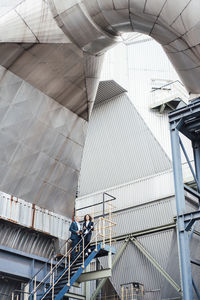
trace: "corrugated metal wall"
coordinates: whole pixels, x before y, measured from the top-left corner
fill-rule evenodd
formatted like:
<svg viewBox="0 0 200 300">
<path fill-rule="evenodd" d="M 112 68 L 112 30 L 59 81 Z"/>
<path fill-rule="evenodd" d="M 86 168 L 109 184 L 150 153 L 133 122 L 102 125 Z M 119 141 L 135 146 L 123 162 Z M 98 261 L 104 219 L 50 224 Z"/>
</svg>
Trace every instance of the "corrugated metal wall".
<svg viewBox="0 0 200 300">
<path fill-rule="evenodd" d="M 159 80 L 164 82 L 171 81 L 180 80 L 175 70 L 160 45 L 152 39 L 148 39 L 143 34 L 137 39 L 136 39 L 127 46 L 123 45 L 118 46 L 112 49 L 107 53 L 103 67 L 101 79 L 103 80 L 114 79 L 120 84 L 128 90 L 129 97 L 153 133 L 170 158 L 171 156 L 171 151 L 169 131 L 168 120 L 167 114 L 160 114 L 159 112 L 151 111 L 149 108 L 150 104 L 154 102 L 154 93 L 151 92 L 152 88 L 152 80 Z"/>
<path fill-rule="evenodd" d="M 148 300 L 162 299 L 179 296 L 172 286 L 168 285 L 167 281 L 143 254 L 130 241 L 123 254 L 113 270 L 111 280 L 111 282 L 120 296 L 120 284 L 131 282 L 140 282 L 144 285 L 146 293 L 144 299 Z M 174 229 L 139 237 L 138 240 L 145 248 L 170 275 L 180 286 L 179 269 L 177 262 L 176 264 L 177 253 L 176 232 Z M 124 242 L 118 242 L 113 245 L 118 251 Z M 105 259 L 101 259 L 101 264 L 106 267 Z M 165 291 L 165 286 L 168 286 L 167 293 Z M 171 263 L 172 261 L 175 267 L 172 267 Z"/>
<path fill-rule="evenodd" d="M 5 219 L 36 230 L 49 234 L 61 239 L 68 239 L 68 231 L 70 223 L 71 222 L 69 218 L 62 216 L 41 208 L 25 201 L 1 192 L 0 193 L 0 214 L 1 218 Z"/>
<path fill-rule="evenodd" d="M 160 174 L 130 182 L 119 186 L 103 190 L 117 199 L 112 202 L 115 207 L 114 211 L 146 203 L 160 199 L 170 197 L 174 195 L 173 175 L 171 170 L 170 172 L 164 172 Z M 85 206 L 90 205 L 96 204 L 102 202 L 103 198 L 103 191 L 96 193 L 77 198 L 76 203 L 76 209 L 81 208 Z M 89 210 L 85 210 L 79 211 L 82 215 L 86 213 L 92 213 L 93 209 L 91 207 Z M 95 206 L 95 212 L 102 210 L 102 205 Z M 109 200 L 109 197 L 105 198 Z"/>
<path fill-rule="evenodd" d="M 168 157 L 154 137 L 149 129 L 125 93 L 124 93 L 105 103 L 102 103 L 95 107 L 90 121 L 83 156 L 80 178 L 79 191 L 80 195 L 84 195 L 137 179 L 146 177 L 163 171 L 171 168 L 171 163 Z"/>
<path fill-rule="evenodd" d="M 55 249 L 55 239 L 47 235 L 28 229 L 24 227 L 24 228 L 16 224 L 11 224 L 13 223 L 1 220 L 0 221 L 0 245 L 3 245 L 10 248 L 20 250 L 26 253 L 34 254 L 38 256 L 50 258 L 49 257 L 54 253 Z"/>
<path fill-rule="evenodd" d="M 113 229 L 116 233 L 116 235 L 122 235 L 139 231 L 146 230 L 151 228 L 165 225 L 174 222 L 173 217 L 175 216 L 174 203 L 174 197 L 160 201 L 156 201 L 147 205 L 144 205 L 137 207 L 124 211 L 118 212 L 117 215 L 113 214 L 113 219 L 117 224 Z"/>
<path fill-rule="evenodd" d="M 144 231 L 136 238 L 143 246 L 157 261 L 174 280 L 180 287 L 179 262 L 177 244 L 176 228 L 172 229 L 160 228 L 158 232 L 151 233 L 143 232 L 155 227 L 175 224 L 174 217 L 176 216 L 175 201 L 174 195 L 169 196 L 164 199 L 159 198 L 159 193 L 164 192 L 166 196 L 168 192 L 168 187 L 172 186 L 171 192 L 173 195 L 173 178 L 172 173 L 164 173 L 150 178 L 123 185 L 107 191 L 118 198 L 112 202 L 116 207 L 118 206 L 122 209 L 116 211 L 113 215 L 113 220 L 118 224 L 113 229 L 113 237 L 117 237 L 140 231 Z M 120 284 L 134 281 L 138 281 L 144 284 L 146 293 L 144 300 L 167 299 L 174 298 L 179 296 L 175 289 L 168 282 L 136 247 L 130 242 L 113 271 L 111 281 L 115 289 L 120 293 Z M 102 201 L 102 193 L 98 193 L 77 199 L 77 205 L 79 207 Z M 199 260 L 200 240 L 199 236 L 195 234 L 191 244 L 191 249 L 192 257 Z M 193 202 L 193 198 L 189 199 L 187 193 L 186 211 L 191 211 L 198 205 Z M 139 194 L 141 197 L 141 202 L 133 202 L 136 206 L 127 208 L 133 198 Z M 123 241 L 119 241 L 112 243 L 118 252 L 124 242 Z M 194 265 L 193 269 L 195 281 L 198 283 L 199 273 Z M 107 258 L 101 258 L 101 263 L 104 268 L 107 267 Z M 95 282 L 91 282 L 91 294 L 95 289 Z M 137 190 L 138 194 L 134 188 L 139 183 L 141 183 L 140 189 Z M 156 197 L 153 202 L 149 202 L 150 197 Z M 196 224 L 196 230 L 199 230 L 199 224 Z M 154 190 L 154 179 L 157 189 Z M 147 188 L 149 180 L 149 189 Z M 101 209 L 99 204 L 98 209 Z"/>
</svg>

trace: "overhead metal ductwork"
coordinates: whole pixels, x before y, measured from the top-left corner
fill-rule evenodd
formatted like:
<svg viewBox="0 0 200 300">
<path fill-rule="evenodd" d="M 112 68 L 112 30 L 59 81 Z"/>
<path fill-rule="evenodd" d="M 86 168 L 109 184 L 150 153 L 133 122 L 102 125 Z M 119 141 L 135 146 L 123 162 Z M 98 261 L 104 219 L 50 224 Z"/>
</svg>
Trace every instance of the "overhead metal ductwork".
<svg viewBox="0 0 200 300">
<path fill-rule="evenodd" d="M 107 49 L 123 41 L 123 33 L 130 32 L 139 32 L 150 36 L 160 43 L 171 61 L 189 92 L 196 94 L 200 93 L 200 19 L 199 15 L 200 5 L 199 0 L 122 0 L 72 0 L 68 1 L 60 0 L 14 0 L 0 3 L 0 83 L 1 99 L 0 114 L 1 118 L 0 127 L 1 150 L 0 155 L 0 190 L 21 198 L 35 204 L 53 211 L 70 217 L 72 214 L 88 120 L 92 109 L 98 85 L 103 56 Z"/>
</svg>

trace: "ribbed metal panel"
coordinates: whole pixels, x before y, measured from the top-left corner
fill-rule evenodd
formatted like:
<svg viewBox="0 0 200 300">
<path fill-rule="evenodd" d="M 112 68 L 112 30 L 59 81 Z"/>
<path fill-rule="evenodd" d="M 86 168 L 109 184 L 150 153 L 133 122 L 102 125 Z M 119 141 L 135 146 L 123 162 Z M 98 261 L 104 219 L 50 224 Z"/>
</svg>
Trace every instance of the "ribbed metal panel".
<svg viewBox="0 0 200 300">
<path fill-rule="evenodd" d="M 170 197 L 174 195 L 173 175 L 171 170 L 170 172 L 166 172 L 146 178 L 127 183 L 119 186 L 104 190 L 111 195 L 117 198 L 113 203 L 115 210 L 118 210 L 134 206 L 139 205 L 160 199 Z M 78 198 L 76 202 L 76 207 L 80 208 L 102 202 L 103 198 L 103 192 L 99 192 L 92 194 L 88 195 Z M 80 211 L 81 214 L 92 213 L 93 209 L 89 208 L 88 210 L 84 210 Z M 102 205 L 99 205 L 94 208 L 95 212 L 102 211 Z"/>
<path fill-rule="evenodd" d="M 40 208 L 20 199 L 16 198 L 4 193 L 0 192 L 0 214 L 1 218 L 5 219 L 32 229 L 38 230 L 39 232 L 43 232 L 51 235 L 61 239 L 67 239 L 68 235 L 68 230 L 71 222 L 69 218 L 53 213 L 45 209 Z"/>
<path fill-rule="evenodd" d="M 170 295 L 177 298 L 178 294 L 171 286 L 169 286 L 164 278 L 155 268 L 147 258 L 130 242 L 129 242 L 128 246 L 113 270 L 112 274 L 111 281 L 118 293 L 120 294 L 120 284 L 137 281 L 144 284 L 145 290 L 149 292 L 145 296 L 145 300 L 165 299 L 163 288 L 167 285 L 168 287 L 168 295 Z M 158 233 L 140 237 L 138 240 L 145 248 L 158 262 L 170 275 L 179 285 L 179 274 L 178 263 L 176 263 L 177 255 L 176 233 L 175 230 L 169 230 Z M 118 242 L 112 246 L 119 250 L 123 242 Z M 171 266 L 171 262 L 175 263 L 175 267 L 168 270 L 169 266 Z M 103 266 L 105 265 L 105 259 L 100 259 Z M 154 296 L 159 297 L 154 299 Z"/>
<path fill-rule="evenodd" d="M 102 104 L 95 108 L 91 118 L 83 156 L 80 179 L 80 195 L 84 195 L 110 187 L 158 173 L 171 168 L 171 162 L 133 105 L 128 98 L 126 94 L 122 94 L 105 103 Z"/>
<path fill-rule="evenodd" d="M 109 80 L 111 81 L 101 81 L 99 84 L 97 93 L 95 101 L 95 105 L 96 105 L 114 97 L 115 97 L 127 91 L 113 80 Z"/>
<path fill-rule="evenodd" d="M 163 114 L 150 110 L 150 106 L 155 100 L 156 94 L 152 92 L 153 82 L 158 81 L 163 82 L 163 85 L 168 82 L 178 80 L 180 80 L 174 68 L 167 57 L 161 46 L 154 40 L 150 38 L 146 39 L 146 35 L 142 35 L 138 38 L 134 39 L 133 43 L 131 43 L 126 47 L 121 45 L 114 48 L 106 54 L 102 72 L 102 80 L 106 80 L 112 79 L 123 85 L 128 91 L 128 95 L 138 111 L 144 119 L 155 136 L 166 152 L 169 157 L 171 157 L 171 148 L 168 124 L 168 117 L 166 113 Z M 166 91 L 162 91 L 160 96 L 162 96 Z"/>
<path fill-rule="evenodd" d="M 151 204 L 141 206 L 124 211 L 118 213 L 113 215 L 113 219 L 117 225 L 113 229 L 115 233 L 114 235 L 121 235 L 143 230 L 168 224 L 173 222 L 173 217 L 175 216 L 175 212 L 174 208 L 175 204 L 175 198 L 171 198 L 161 201 L 157 201 Z"/>
<path fill-rule="evenodd" d="M 33 254 L 44 257 L 50 257 L 53 253 L 55 249 L 54 241 L 51 237 L 38 232 L 35 232 L 29 229 L 21 227 L 21 226 L 7 222 L 1 220 L 0 225 L 0 244 L 5 246 L 11 248 L 23 251 L 24 252 Z"/>
<path fill-rule="evenodd" d="M 0 66 L 0 85 L 1 103 L 0 112 L 1 116 L 0 135 L 0 190 L 7 193 L 54 212 L 67 216 L 71 218 L 73 211 L 76 192 L 81 162 L 82 152 L 85 139 L 85 131 L 88 123 L 57 102 L 47 96 L 11 72 Z"/>
</svg>

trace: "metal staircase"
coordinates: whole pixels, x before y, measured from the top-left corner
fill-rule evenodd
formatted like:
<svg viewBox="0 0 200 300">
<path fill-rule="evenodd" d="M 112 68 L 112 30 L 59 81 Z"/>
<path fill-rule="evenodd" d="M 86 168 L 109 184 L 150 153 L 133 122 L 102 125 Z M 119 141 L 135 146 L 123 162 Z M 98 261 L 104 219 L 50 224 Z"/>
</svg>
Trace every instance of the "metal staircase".
<svg viewBox="0 0 200 300">
<path fill-rule="evenodd" d="M 105 245 L 104 247 L 103 243 L 99 243 L 94 249 L 89 256 L 85 259 L 84 259 L 83 255 L 83 251 L 78 257 L 72 264 L 67 265 L 67 266 L 60 275 L 58 275 L 50 286 L 47 290 L 42 296 L 38 295 L 38 299 L 42 300 L 53 299 L 58 300 L 63 299 L 64 295 L 68 292 L 72 285 L 75 283 L 86 268 L 95 257 L 98 257 L 102 250 L 108 254 L 111 250 L 113 254 L 113 252 L 110 246 Z"/>
<path fill-rule="evenodd" d="M 65 253 L 58 262 L 51 260 L 50 271 L 46 267 L 38 271 L 29 283 L 25 286 L 22 297 L 17 294 L 13 294 L 12 299 L 35 300 L 59 300 L 64 298 L 72 286 L 77 286 L 83 281 L 92 280 L 92 276 L 94 272 L 85 272 L 87 267 L 93 259 L 104 256 L 108 256 L 108 269 L 99 271 L 96 272 L 101 272 L 100 279 L 102 275 L 107 277 L 111 276 L 112 260 L 112 256 L 115 252 L 114 248 L 111 245 L 112 227 L 116 224 L 109 218 L 99 217 L 94 227 L 95 227 L 90 244 L 90 246 L 84 244 L 84 237 L 82 237 L 77 245 L 72 249 L 67 249 L 67 242 Z M 72 252 L 75 253 L 72 261 Z M 89 246 L 90 251 L 87 250 Z M 42 273 L 43 277 L 40 277 Z"/>
</svg>

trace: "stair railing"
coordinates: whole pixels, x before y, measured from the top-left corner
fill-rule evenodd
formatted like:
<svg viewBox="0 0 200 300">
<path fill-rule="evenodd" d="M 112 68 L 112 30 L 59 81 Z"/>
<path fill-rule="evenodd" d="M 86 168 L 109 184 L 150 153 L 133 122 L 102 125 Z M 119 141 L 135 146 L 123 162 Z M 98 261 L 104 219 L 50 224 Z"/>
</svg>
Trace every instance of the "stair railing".
<svg viewBox="0 0 200 300">
<path fill-rule="evenodd" d="M 51 267 L 52 265 L 50 272 L 46 274 L 44 278 L 40 281 L 38 285 L 34 286 L 34 288 L 32 292 L 30 294 L 28 300 L 31 296 L 35 296 L 36 295 L 38 290 L 46 283 L 48 283 L 48 279 L 50 284 L 53 288 L 58 281 L 55 281 L 57 276 L 59 266 L 60 268 L 63 262 L 66 267 L 67 263 L 67 259 L 69 263 L 70 261 L 72 252 L 76 250 L 78 248 L 76 247 L 81 247 L 81 243 L 83 246 L 84 241 L 84 237 L 82 237 L 75 247 L 72 248 L 67 251 L 66 252 L 58 262 L 58 263 L 54 265 L 54 268 L 51 263 Z M 70 270 L 71 266 L 75 263 L 80 256 L 87 246 L 88 245 L 86 245 L 83 250 L 75 260 L 73 260 L 65 272 L 61 275 L 62 277 L 58 277 L 61 279 L 66 273 L 68 270 L 69 272 L 68 273 L 70 276 Z M 33 279 L 35 283 L 38 280 L 36 279 L 37 273 Z M 95 225 L 96 227 L 99 221 L 99 220 L 95 223 Z M 84 264 L 84 257 L 83 259 L 83 266 Z M 53 281 L 53 277 L 54 275 L 54 279 Z M 91 228 L 89 231 L 92 230 Z M 51 290 L 47 291 L 50 292 L 50 291 Z"/>
<path fill-rule="evenodd" d="M 60 251 L 65 245 L 65 253 L 59 261 L 53 266 L 56 255 L 55 255 L 46 262 L 44 267 L 39 270 L 24 288 L 24 291 L 20 291 L 24 294 L 24 298 L 28 300 L 32 297 L 31 299 L 36 300 L 39 290 L 43 285 L 43 292 L 48 291 L 48 293 L 45 293 L 42 299 L 52 290 L 52 296 L 54 293 L 54 288 L 57 283 L 62 279 L 64 275 L 68 272 L 68 286 L 70 286 L 71 275 L 70 272 L 72 267 L 78 259 L 82 256 L 82 267 L 84 270 L 85 258 L 85 251 L 88 246 L 85 243 L 84 237 L 82 237 L 78 244 L 72 249 L 67 249 L 69 239 L 61 246 Z M 109 218 L 99 217 L 94 227 L 94 231 L 96 234 L 92 236 L 90 243 L 95 245 L 95 250 L 97 251 L 98 242 L 102 242 L 103 248 L 106 242 L 108 242 L 111 248 L 112 238 L 112 227 L 116 225 L 116 223 L 112 221 L 111 210 L 111 205 L 110 207 L 108 217 Z M 48 272 L 42 280 L 37 284 L 38 275 L 49 263 L 51 266 L 50 272 Z M 78 256 L 76 256 L 75 260 L 71 261 L 71 255 L 72 251 L 75 251 L 77 247 L 81 248 L 82 244 L 82 251 L 78 251 L 80 252 Z M 65 267 L 65 271 L 58 278 L 58 270 L 63 263 Z M 29 286 L 31 282 L 33 290 L 29 292 Z M 112 262 L 111 261 L 111 253 L 109 253 L 110 261 L 109 265 L 111 266 Z M 45 284 L 50 286 L 50 288 L 45 288 Z M 15 293 L 11 294 L 14 300 Z M 109 232 L 108 234 L 106 233 L 107 229 Z M 68 264 L 70 267 L 66 268 Z"/>
<path fill-rule="evenodd" d="M 101 217 L 100 216 L 95 224 L 94 229 L 95 233 L 97 234 L 93 235 L 91 241 L 86 246 L 85 243 L 84 235 L 79 242 L 74 248 L 69 250 L 54 267 L 51 272 L 53 275 L 53 282 L 49 289 L 46 292 L 42 297 L 41 300 L 43 300 L 51 291 L 52 293 L 52 299 L 54 299 L 54 288 L 61 279 L 67 274 L 67 285 L 70 286 L 71 284 L 71 269 L 75 264 L 80 257 L 82 257 L 82 264 L 81 266 L 84 270 L 85 266 L 85 252 L 92 241 L 95 241 L 95 251 L 97 251 L 98 240 L 103 242 L 103 247 L 105 247 L 106 234 L 106 230 L 109 229 L 109 233 L 108 235 L 109 241 L 109 245 L 111 245 L 111 241 L 112 237 L 110 233 L 110 228 L 115 225 L 116 225 L 112 220 Z M 55 274 L 56 270 L 62 263 L 66 258 L 67 256 L 68 258 L 68 266 L 60 276 L 56 278 Z M 73 250 L 74 252 L 77 247 L 82 247 L 82 249 L 78 255 L 77 255 L 73 261 L 71 261 L 71 255 Z M 42 282 L 39 283 L 36 289 L 34 289 L 33 294 L 35 295 L 38 289 L 46 278 L 48 277 L 50 273 L 48 273 L 45 277 Z M 90 228 L 89 232 L 92 230 Z M 105 224 L 108 223 L 108 225 Z M 66 262 L 65 265 L 66 267 Z"/>
<path fill-rule="evenodd" d="M 55 254 L 49 258 L 45 263 L 44 266 L 41 267 L 28 282 L 25 286 L 23 291 L 17 290 L 15 290 L 12 294 L 12 299 L 14 300 L 15 294 L 17 298 L 19 294 L 17 293 L 22 293 L 27 295 L 30 294 L 31 296 L 31 293 L 29 293 L 29 287 L 32 285 L 34 288 L 36 283 L 37 280 L 36 280 L 40 272 L 45 271 L 43 270 L 47 269 L 48 264 L 52 270 L 52 267 L 56 258 L 57 258 L 57 254 Z M 70 239 L 69 237 L 62 245 L 59 249 L 60 252 L 63 249 L 64 245 L 67 250 L 67 245 Z"/>
</svg>

